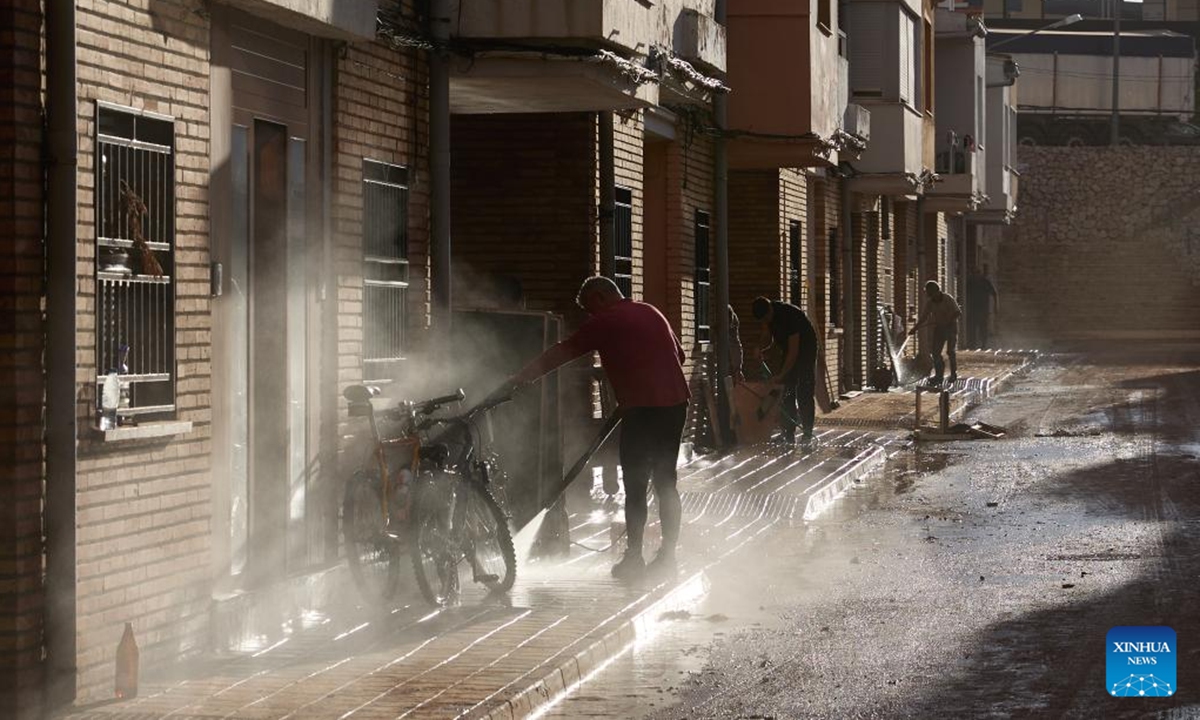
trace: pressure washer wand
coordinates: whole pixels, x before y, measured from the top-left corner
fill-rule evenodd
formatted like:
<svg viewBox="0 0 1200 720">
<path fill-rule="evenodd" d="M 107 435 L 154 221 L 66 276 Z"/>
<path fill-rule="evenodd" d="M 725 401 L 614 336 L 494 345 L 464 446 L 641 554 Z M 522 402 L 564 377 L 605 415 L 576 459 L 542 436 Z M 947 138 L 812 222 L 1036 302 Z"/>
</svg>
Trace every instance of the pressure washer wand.
<svg viewBox="0 0 1200 720">
<path fill-rule="evenodd" d="M 622 412 L 618 410 L 606 420 L 597 436 L 572 467 L 568 469 L 559 485 L 548 495 L 542 506 L 543 510 L 549 509 L 567 489 L 611 435 L 619 424 L 622 418 Z"/>
</svg>

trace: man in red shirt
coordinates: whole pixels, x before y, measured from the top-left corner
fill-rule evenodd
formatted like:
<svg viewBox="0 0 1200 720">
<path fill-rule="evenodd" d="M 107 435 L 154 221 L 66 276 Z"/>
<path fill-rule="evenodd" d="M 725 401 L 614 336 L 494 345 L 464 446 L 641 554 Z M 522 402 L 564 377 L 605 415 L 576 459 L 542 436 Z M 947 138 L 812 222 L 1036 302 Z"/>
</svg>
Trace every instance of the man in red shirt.
<svg viewBox="0 0 1200 720">
<path fill-rule="evenodd" d="M 675 574 L 675 552 L 681 521 L 681 505 L 677 487 L 676 466 L 690 392 L 683 371 L 684 351 L 665 317 L 652 305 L 626 299 L 612 280 L 597 275 L 583 282 L 576 301 L 590 316 L 573 335 L 544 352 L 511 379 L 515 385 L 527 384 L 571 360 L 597 350 L 623 416 L 619 453 L 625 492 L 625 512 L 628 547 L 624 558 L 611 569 L 615 579 L 635 579 L 648 569 L 655 575 Z M 647 569 L 642 553 L 644 527 L 647 517 L 647 494 L 650 481 L 654 483 L 662 527 L 662 547 Z"/>
</svg>

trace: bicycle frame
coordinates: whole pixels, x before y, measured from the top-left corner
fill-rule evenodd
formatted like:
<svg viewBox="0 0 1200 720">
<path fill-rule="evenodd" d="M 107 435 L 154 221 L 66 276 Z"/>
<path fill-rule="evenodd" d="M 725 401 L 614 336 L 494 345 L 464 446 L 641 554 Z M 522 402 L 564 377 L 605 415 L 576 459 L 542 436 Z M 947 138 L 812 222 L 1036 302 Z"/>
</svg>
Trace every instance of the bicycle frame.
<svg viewBox="0 0 1200 720">
<path fill-rule="evenodd" d="M 384 438 L 380 432 L 377 413 L 371 401 L 380 394 L 378 388 L 367 386 L 352 386 L 344 391 L 343 395 L 350 402 L 350 416 L 364 416 L 368 418 L 373 445 L 372 452 L 380 474 L 381 492 L 381 511 L 386 525 L 391 522 L 391 504 L 393 477 L 387 459 L 387 450 L 409 449 L 412 457 L 407 466 L 415 478 L 419 470 L 422 444 L 421 433 L 423 426 L 417 422 L 417 414 L 429 415 L 443 405 L 462 400 L 465 396 L 461 389 L 450 395 L 429 399 L 418 405 L 410 402 L 402 403 L 395 412 L 403 412 L 401 420 L 404 424 L 403 435 L 393 438 Z"/>
</svg>

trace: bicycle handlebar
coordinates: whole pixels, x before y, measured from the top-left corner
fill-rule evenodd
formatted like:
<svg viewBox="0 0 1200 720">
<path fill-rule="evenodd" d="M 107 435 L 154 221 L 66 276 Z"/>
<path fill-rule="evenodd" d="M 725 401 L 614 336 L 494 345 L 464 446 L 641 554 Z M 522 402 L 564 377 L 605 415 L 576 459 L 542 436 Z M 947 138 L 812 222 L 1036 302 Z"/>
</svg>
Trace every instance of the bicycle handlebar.
<svg viewBox="0 0 1200 720">
<path fill-rule="evenodd" d="M 465 392 L 460 388 L 455 393 L 426 400 L 418 404 L 421 414 L 427 414 L 431 413 L 443 405 L 461 401 L 465 398 Z"/>
</svg>

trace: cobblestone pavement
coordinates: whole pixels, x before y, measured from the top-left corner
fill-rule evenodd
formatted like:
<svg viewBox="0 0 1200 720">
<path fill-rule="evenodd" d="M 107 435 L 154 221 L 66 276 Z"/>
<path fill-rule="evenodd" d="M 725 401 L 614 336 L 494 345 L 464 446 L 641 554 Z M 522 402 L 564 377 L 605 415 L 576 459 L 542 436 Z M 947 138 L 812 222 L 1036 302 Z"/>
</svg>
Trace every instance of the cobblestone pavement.
<svg viewBox="0 0 1200 720">
<path fill-rule="evenodd" d="M 242 648 L 171 669 L 144 668 L 139 698 L 78 708 L 65 717 L 140 720 L 144 718 L 243 718 L 289 720 L 316 718 L 518 718 L 544 707 L 638 643 L 651 642 L 666 617 L 686 611 L 708 592 L 708 576 L 715 566 L 751 549 L 768 532 L 822 512 L 836 497 L 907 442 L 901 435 L 828 427 L 819 432 L 816 449 L 783 454 L 768 447 L 748 448 L 715 461 L 699 460 L 682 470 L 680 486 L 685 511 L 678 581 L 633 587 L 611 581 L 608 571 L 617 551 L 591 552 L 576 547 L 568 558 L 522 565 L 509 602 L 467 605 L 436 610 L 407 594 L 396 608 L 372 613 L 358 607 L 307 613 L 290 621 L 279 632 Z M 571 516 L 572 539 L 595 549 L 610 544 L 620 512 L 620 496 L 582 505 Z M 647 550 L 657 545 L 657 522 L 647 529 Z"/>
</svg>

